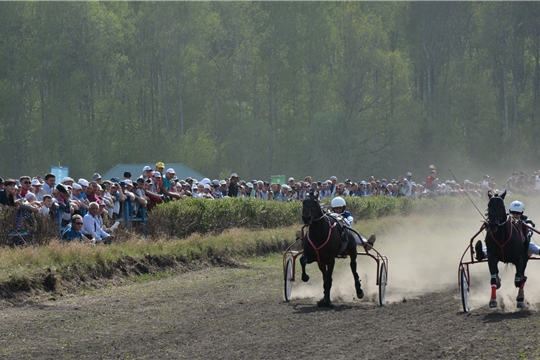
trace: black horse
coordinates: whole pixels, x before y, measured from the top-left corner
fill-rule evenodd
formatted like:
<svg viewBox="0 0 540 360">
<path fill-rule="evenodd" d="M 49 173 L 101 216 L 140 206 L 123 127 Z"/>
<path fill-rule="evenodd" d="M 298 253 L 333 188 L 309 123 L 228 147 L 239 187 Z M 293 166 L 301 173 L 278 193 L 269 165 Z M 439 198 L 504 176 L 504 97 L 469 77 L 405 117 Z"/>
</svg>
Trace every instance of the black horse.
<svg viewBox="0 0 540 360">
<path fill-rule="evenodd" d="M 310 279 L 305 270 L 305 265 L 316 261 L 323 276 L 324 286 L 324 297 L 317 303 L 319 307 L 333 307 L 330 298 L 330 292 L 332 284 L 332 275 L 336 257 L 341 255 L 350 257 L 350 266 L 354 277 L 356 292 L 359 299 L 363 298 L 364 294 L 357 271 L 357 265 L 356 260 L 357 256 L 356 243 L 353 236 L 346 230 L 347 241 L 346 244 L 342 244 L 340 226 L 334 218 L 328 215 L 323 213 L 319 203 L 318 192 L 311 192 L 303 202 L 302 218 L 304 223 L 307 227 L 307 231 L 303 238 L 303 253 L 300 259 L 302 270 L 302 281 L 306 282 Z"/>
<path fill-rule="evenodd" d="M 500 286 L 500 280 L 498 274 L 498 262 L 511 263 L 516 267 L 515 286 L 519 288 L 517 299 L 517 308 L 524 308 L 524 292 L 523 290 L 526 279 L 525 270 L 528 260 L 528 241 L 520 229 L 520 224 L 516 224 L 511 216 L 507 215 L 504 203 L 504 199 L 506 195 L 506 191 L 500 196 L 497 194 L 493 195 L 489 192 L 487 231 L 485 241 L 487 249 L 487 256 L 489 269 L 491 276 L 491 298 L 489 304 L 490 308 L 497 307 L 496 291 Z"/>
</svg>

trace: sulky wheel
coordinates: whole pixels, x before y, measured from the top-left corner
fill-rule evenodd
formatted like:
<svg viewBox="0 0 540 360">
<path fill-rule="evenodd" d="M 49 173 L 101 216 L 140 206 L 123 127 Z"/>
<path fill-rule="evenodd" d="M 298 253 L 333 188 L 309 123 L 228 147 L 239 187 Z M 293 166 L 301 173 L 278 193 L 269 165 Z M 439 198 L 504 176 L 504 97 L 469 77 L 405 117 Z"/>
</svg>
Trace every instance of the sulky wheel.
<svg viewBox="0 0 540 360">
<path fill-rule="evenodd" d="M 381 306 L 385 306 L 386 296 L 387 275 L 386 263 L 385 265 L 384 260 L 381 264 L 379 275 L 379 303 Z"/>
<path fill-rule="evenodd" d="M 465 268 L 461 265 L 459 272 L 459 281 L 461 296 L 462 304 L 464 312 L 468 312 L 469 310 L 468 304 L 469 286 L 466 275 Z"/>
<path fill-rule="evenodd" d="M 284 277 L 284 291 L 285 299 L 288 303 L 291 299 L 293 275 L 293 267 L 292 258 L 288 258 L 286 262 Z"/>
</svg>

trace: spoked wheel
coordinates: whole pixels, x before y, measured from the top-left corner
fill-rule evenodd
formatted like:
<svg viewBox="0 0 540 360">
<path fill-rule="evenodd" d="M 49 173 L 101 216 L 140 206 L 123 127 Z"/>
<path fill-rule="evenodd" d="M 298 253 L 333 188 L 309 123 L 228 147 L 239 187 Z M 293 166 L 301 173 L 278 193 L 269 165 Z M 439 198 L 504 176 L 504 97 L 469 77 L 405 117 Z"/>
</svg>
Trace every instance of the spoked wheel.
<svg viewBox="0 0 540 360">
<path fill-rule="evenodd" d="M 286 262 L 284 277 L 284 291 L 285 299 L 288 303 L 291 299 L 292 289 L 293 267 L 292 258 L 288 258 Z"/>
<path fill-rule="evenodd" d="M 385 306 L 386 296 L 387 274 L 387 270 L 384 261 L 381 264 L 379 276 L 379 302 L 381 306 Z"/>
<path fill-rule="evenodd" d="M 467 281 L 466 272 L 465 274 L 465 269 L 462 265 L 459 271 L 460 287 L 460 288 L 462 304 L 464 312 L 468 312 L 469 310 L 468 303 L 469 289 L 469 285 Z"/>
</svg>

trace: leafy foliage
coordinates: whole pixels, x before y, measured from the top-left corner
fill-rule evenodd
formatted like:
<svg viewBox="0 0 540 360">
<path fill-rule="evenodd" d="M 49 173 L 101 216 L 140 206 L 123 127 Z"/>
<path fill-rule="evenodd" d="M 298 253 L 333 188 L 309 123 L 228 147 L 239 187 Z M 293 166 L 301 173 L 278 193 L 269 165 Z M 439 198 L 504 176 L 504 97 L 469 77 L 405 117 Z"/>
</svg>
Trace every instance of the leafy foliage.
<svg viewBox="0 0 540 360">
<path fill-rule="evenodd" d="M 411 171 L 418 174 L 429 162 L 478 175 L 494 168 L 510 170 L 535 164 L 540 151 L 535 145 L 540 134 L 537 118 L 540 108 L 540 29 L 537 23 L 540 7 L 537 2 L 459 2 L 433 3 L 381 2 L 282 2 L 278 3 L 166 2 L 2 2 L 0 6 L 0 138 L 5 149 L 0 161 L 3 176 L 45 174 L 51 165 L 69 166 L 71 177 L 87 177 L 95 171 L 102 172 L 119 163 L 157 161 L 183 162 L 212 179 L 234 171 L 246 178 L 267 178 L 272 174 L 327 176 L 332 175 L 363 178 L 372 174 Z"/>
</svg>

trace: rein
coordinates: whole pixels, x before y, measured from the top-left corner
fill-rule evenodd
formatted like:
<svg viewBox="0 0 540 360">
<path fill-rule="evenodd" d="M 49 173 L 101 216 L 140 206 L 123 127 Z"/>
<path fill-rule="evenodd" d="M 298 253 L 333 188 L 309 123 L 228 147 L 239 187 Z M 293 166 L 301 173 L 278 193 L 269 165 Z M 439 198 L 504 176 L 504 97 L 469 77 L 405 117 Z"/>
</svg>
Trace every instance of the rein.
<svg viewBox="0 0 540 360">
<path fill-rule="evenodd" d="M 307 235 L 307 239 L 312 247 L 315 251 L 317 256 L 317 260 L 318 264 L 322 265 L 320 258 L 319 251 L 321 249 L 329 242 L 333 228 L 337 225 L 337 221 L 333 224 L 331 224 L 329 219 L 327 217 L 326 219 L 327 221 L 330 227 L 329 227 L 326 241 L 321 245 L 317 248 L 310 238 L 310 228 L 308 225 Z M 323 216 L 318 219 L 319 220 L 326 216 L 323 213 Z"/>
</svg>

